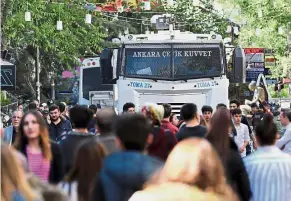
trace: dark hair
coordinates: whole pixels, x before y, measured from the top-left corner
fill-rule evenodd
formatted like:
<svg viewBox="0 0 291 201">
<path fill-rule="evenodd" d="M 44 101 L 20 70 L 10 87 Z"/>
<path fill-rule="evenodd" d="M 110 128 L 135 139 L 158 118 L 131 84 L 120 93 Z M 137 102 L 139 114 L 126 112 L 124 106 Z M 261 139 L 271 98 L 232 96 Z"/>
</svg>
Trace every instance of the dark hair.
<svg viewBox="0 0 291 201">
<path fill-rule="evenodd" d="M 124 114 L 120 116 L 119 115 L 116 125 L 116 133 L 123 145 L 126 150 L 144 151 L 145 147 L 146 147 L 147 139 L 149 134 L 152 130 L 152 126 L 148 120 L 144 115 L 140 114 Z"/>
<path fill-rule="evenodd" d="M 32 102 L 30 104 L 29 102 L 28 109 L 29 110 L 34 111 L 32 110 L 37 110 L 37 106 L 36 103 Z"/>
<path fill-rule="evenodd" d="M 29 115 L 33 115 L 36 119 L 40 129 L 39 142 L 42 151 L 43 157 L 47 160 L 51 160 L 52 154 L 51 155 L 50 142 L 49 134 L 48 130 L 47 125 L 44 120 L 42 116 L 40 115 L 38 111 L 30 111 L 24 115 L 19 125 L 19 132 L 16 136 L 15 143 L 14 141 L 14 146 L 17 150 L 22 151 L 24 151 L 28 143 L 28 139 L 24 132 L 24 124 L 27 116 Z"/>
<path fill-rule="evenodd" d="M 229 136 L 230 121 L 231 121 L 230 117 L 230 113 L 228 109 L 226 108 L 219 108 L 214 114 L 211 120 L 210 125 L 211 130 L 210 131 L 206 137 L 216 150 L 224 164 L 225 164 L 228 156 L 229 148 L 230 150 L 229 141 L 230 141 Z"/>
<path fill-rule="evenodd" d="M 171 116 L 171 112 L 172 110 L 171 105 L 167 104 L 163 104 L 164 110 L 164 118 L 169 118 Z"/>
<path fill-rule="evenodd" d="M 69 112 L 71 121 L 74 126 L 74 128 L 87 128 L 90 122 L 93 117 L 93 112 L 89 109 L 86 107 L 78 105 L 77 105 L 72 108 L 71 108 Z"/>
<path fill-rule="evenodd" d="M 49 112 L 53 111 L 57 109 L 59 112 L 60 110 L 60 109 L 58 105 L 50 105 L 49 108 Z"/>
<path fill-rule="evenodd" d="M 191 103 L 186 103 L 188 104 L 184 104 L 181 109 L 180 114 L 182 118 L 184 121 L 188 121 L 194 119 L 196 114 L 197 114 L 197 106 L 195 104 Z"/>
<path fill-rule="evenodd" d="M 93 104 L 89 106 L 89 109 L 91 109 L 94 115 L 95 114 L 97 113 L 97 106 Z"/>
<path fill-rule="evenodd" d="M 77 150 L 75 158 L 73 167 L 69 173 L 66 179 L 68 182 L 72 182 L 76 181 L 78 184 L 77 190 L 78 196 L 79 201 L 85 201 L 90 200 L 94 185 L 95 178 L 99 173 L 102 167 L 103 161 L 106 155 L 106 150 L 102 144 L 100 144 L 95 140 L 89 139 L 91 140 L 86 140 L 80 144 Z"/>
<path fill-rule="evenodd" d="M 242 113 L 241 109 L 237 108 L 236 108 L 232 110 L 232 115 L 241 114 L 242 114 Z"/>
<path fill-rule="evenodd" d="M 111 133 L 114 129 L 113 129 L 116 122 L 117 115 L 116 114 L 114 110 L 115 109 L 111 109 L 107 108 L 106 109 L 102 109 L 97 113 L 96 120 L 96 124 L 98 127 L 101 134 L 102 135 L 107 133 Z"/>
<path fill-rule="evenodd" d="M 62 103 L 59 103 L 57 104 L 61 113 L 63 113 L 65 111 L 66 107 L 66 105 Z"/>
<path fill-rule="evenodd" d="M 213 110 L 211 106 L 205 105 L 204 105 L 201 110 L 203 114 L 205 112 L 209 112 L 213 113 Z"/>
<path fill-rule="evenodd" d="M 251 108 L 255 108 L 253 107 L 258 108 L 257 104 L 256 103 L 252 103 L 251 106 Z"/>
<path fill-rule="evenodd" d="M 291 109 L 287 108 L 288 109 L 281 109 L 281 110 L 283 117 L 287 117 L 290 122 L 291 120 Z"/>
<path fill-rule="evenodd" d="M 223 108 L 227 108 L 227 106 L 223 103 L 219 103 L 218 105 L 217 103 L 216 109 Z"/>
<path fill-rule="evenodd" d="M 47 103 L 48 107 L 49 107 L 54 104 L 54 101 L 52 100 L 48 100 Z"/>
<path fill-rule="evenodd" d="M 231 99 L 230 104 L 236 104 L 238 108 L 240 106 L 240 102 L 237 100 L 232 100 Z"/>
<path fill-rule="evenodd" d="M 259 140 L 259 142 L 261 146 L 266 145 L 274 145 L 272 144 L 276 141 L 276 137 L 278 132 L 277 127 L 274 122 L 273 120 L 273 116 L 270 114 L 266 114 L 263 118 L 263 120 L 257 124 L 256 129 L 255 127 L 256 135 Z"/>
<path fill-rule="evenodd" d="M 123 108 L 123 112 L 127 112 L 129 108 L 135 108 L 135 105 L 133 103 L 129 102 L 125 104 L 124 104 Z"/>
</svg>

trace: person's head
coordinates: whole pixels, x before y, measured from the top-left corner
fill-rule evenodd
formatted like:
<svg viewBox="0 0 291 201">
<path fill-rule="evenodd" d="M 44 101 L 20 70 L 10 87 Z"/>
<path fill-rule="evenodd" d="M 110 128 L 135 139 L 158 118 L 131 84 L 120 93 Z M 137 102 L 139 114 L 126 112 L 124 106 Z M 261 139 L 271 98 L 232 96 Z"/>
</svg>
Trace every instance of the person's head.
<svg viewBox="0 0 291 201">
<path fill-rule="evenodd" d="M 19 104 L 17 108 L 19 110 L 23 111 L 24 108 L 22 104 Z"/>
<path fill-rule="evenodd" d="M 92 110 L 93 114 L 95 115 L 96 114 L 98 109 L 96 105 L 93 104 L 89 106 L 89 109 Z"/>
<path fill-rule="evenodd" d="M 232 113 L 232 117 L 234 121 L 234 124 L 238 124 L 237 125 L 241 123 L 242 115 L 242 111 L 238 108 L 234 108 L 236 109 L 233 109 L 231 113 Z"/>
<path fill-rule="evenodd" d="M 10 195 L 16 191 L 18 191 L 24 198 L 24 200 L 28 201 L 32 201 L 37 200 L 37 198 L 33 192 L 27 181 L 25 176 L 24 171 L 18 163 L 12 148 L 7 145 L 3 143 L 1 143 L 1 200 L 4 201 L 10 201 L 12 196 Z"/>
<path fill-rule="evenodd" d="M 259 108 L 256 103 L 252 103 L 251 106 L 251 110 L 254 115 L 257 111 L 258 113 Z"/>
<path fill-rule="evenodd" d="M 39 107 L 39 111 L 41 111 L 41 113 L 44 109 L 44 108 L 41 104 Z"/>
<path fill-rule="evenodd" d="M 233 109 L 239 108 L 240 104 L 241 103 L 237 100 L 231 100 L 230 103 L 230 111 L 235 110 Z"/>
<path fill-rule="evenodd" d="M 133 103 L 129 102 L 125 104 L 124 103 L 123 109 L 123 113 L 135 113 L 135 105 Z"/>
<path fill-rule="evenodd" d="M 18 129 L 20 123 L 23 116 L 23 111 L 21 110 L 17 110 L 13 112 L 12 117 L 12 123 L 13 127 Z"/>
<path fill-rule="evenodd" d="M 53 122 L 55 122 L 59 120 L 61 114 L 60 111 L 59 106 L 55 105 L 51 105 L 49 108 L 50 121 L 51 120 Z"/>
<path fill-rule="evenodd" d="M 96 118 L 96 125 L 98 132 L 102 135 L 108 134 L 112 134 L 114 129 L 114 124 L 115 126 L 117 116 L 114 110 L 115 109 L 104 108 L 106 109 L 102 109 L 97 113 Z"/>
<path fill-rule="evenodd" d="M 291 109 L 281 109 L 280 116 L 280 121 L 282 125 L 282 126 L 286 127 L 291 121 Z"/>
<path fill-rule="evenodd" d="M 32 102 L 30 104 L 29 102 L 28 109 L 29 111 L 33 111 L 37 110 L 38 107 L 37 107 L 36 103 Z"/>
<path fill-rule="evenodd" d="M 46 119 L 48 117 L 49 113 L 49 111 L 48 110 L 44 110 L 40 113 L 42 113 L 44 119 Z"/>
<path fill-rule="evenodd" d="M 251 81 L 251 82 L 248 87 L 250 91 L 255 91 L 256 87 L 257 89 L 256 82 L 257 81 Z"/>
<path fill-rule="evenodd" d="M 175 146 L 173 150 L 170 154 L 166 162 L 164 167 L 160 173 L 156 178 L 156 183 L 163 183 L 170 182 L 187 184 L 191 186 L 195 186 L 199 188 L 203 191 L 213 192 L 223 196 L 228 196 L 233 195 L 231 188 L 227 184 L 226 179 L 224 173 L 224 169 L 219 157 L 214 149 L 208 141 L 204 139 L 196 138 L 191 138 L 182 141 Z"/>
<path fill-rule="evenodd" d="M 18 150 L 22 150 L 31 142 L 37 140 L 41 148 L 43 155 L 46 160 L 50 160 L 51 158 L 51 153 L 49 135 L 47 126 L 41 115 L 36 111 L 31 111 L 33 112 L 29 112 L 24 115 L 19 126 L 19 133 L 16 137 L 16 139 L 14 145 Z"/>
<path fill-rule="evenodd" d="M 37 100 L 33 100 L 33 103 L 35 103 L 37 107 L 38 109 L 39 107 L 39 101 Z"/>
<path fill-rule="evenodd" d="M 29 184 L 34 191 L 39 192 L 41 193 L 42 199 L 40 200 L 46 201 L 50 201 L 54 200 L 61 201 L 68 201 L 66 193 L 62 191 L 60 191 L 59 187 L 51 184 L 45 183 L 37 176 L 36 175 L 32 173 L 28 173 L 27 175 L 27 179 Z"/>
<path fill-rule="evenodd" d="M 169 118 L 171 115 L 172 110 L 171 105 L 167 104 L 163 104 L 164 110 L 164 118 Z"/>
<path fill-rule="evenodd" d="M 55 103 L 54 102 L 53 100 L 52 100 L 48 100 L 47 103 L 48 108 Z"/>
<path fill-rule="evenodd" d="M 211 119 L 213 111 L 212 107 L 207 105 L 204 105 L 201 110 L 204 118 L 206 122 L 209 122 Z"/>
<path fill-rule="evenodd" d="M 103 160 L 107 154 L 107 152 L 103 145 L 99 143 L 95 140 L 90 139 L 83 142 L 77 149 L 73 167 L 69 173 L 66 180 L 69 182 L 78 182 L 78 187 L 77 191 L 79 200 L 90 200 L 91 196 L 92 189 L 94 185 L 95 178 L 99 173 L 103 164 Z"/>
<path fill-rule="evenodd" d="M 58 103 L 57 105 L 59 108 L 61 114 L 64 114 L 66 111 L 66 105 L 61 102 L 62 103 Z"/>
<path fill-rule="evenodd" d="M 164 117 L 164 107 L 162 105 L 158 105 L 154 103 L 147 103 L 142 107 L 141 112 L 143 114 L 151 121 L 152 125 L 160 126 L 161 122 Z"/>
<path fill-rule="evenodd" d="M 77 129 L 82 129 L 87 128 L 90 122 L 93 117 L 93 112 L 88 108 L 84 106 L 81 106 L 77 105 L 70 109 L 69 114 L 73 127 Z"/>
<path fill-rule="evenodd" d="M 121 148 L 125 150 L 131 150 L 143 152 L 145 149 L 149 139 L 149 134 L 150 134 L 152 130 L 152 126 L 149 121 L 144 115 L 140 114 L 124 114 L 120 116 L 119 116 L 117 120 L 116 127 L 116 134 L 120 142 Z"/>
<path fill-rule="evenodd" d="M 260 146 L 264 146 L 273 145 L 275 142 L 277 138 L 277 134 L 278 132 L 277 127 L 275 124 L 273 120 L 273 116 L 270 114 L 266 114 L 263 118 L 263 120 L 257 124 L 255 129 L 256 133 L 256 139 Z"/>
<path fill-rule="evenodd" d="M 196 104 L 190 103 L 186 103 L 188 104 L 184 104 L 181 109 L 180 114 L 182 118 L 185 122 L 188 122 L 192 120 L 198 120 L 196 121 L 200 122 L 200 118 L 198 112 Z"/>
<path fill-rule="evenodd" d="M 179 122 L 179 120 L 177 115 L 178 114 L 172 113 L 170 117 L 170 121 L 173 125 L 178 126 Z"/>
<path fill-rule="evenodd" d="M 48 110 L 48 106 L 47 103 L 42 103 L 41 106 L 42 106 L 44 110 Z"/>
<path fill-rule="evenodd" d="M 222 103 L 218 103 L 220 104 L 217 104 L 216 109 L 217 110 L 221 108 L 227 108 L 226 104 Z"/>
<path fill-rule="evenodd" d="M 228 109 L 226 108 L 219 108 L 214 114 L 211 120 L 210 125 L 210 130 L 207 136 L 208 141 L 212 144 L 220 156 L 223 162 L 226 162 L 227 156 L 228 158 L 229 144 L 229 128 L 231 127 L 230 122 L 230 113 Z"/>
</svg>

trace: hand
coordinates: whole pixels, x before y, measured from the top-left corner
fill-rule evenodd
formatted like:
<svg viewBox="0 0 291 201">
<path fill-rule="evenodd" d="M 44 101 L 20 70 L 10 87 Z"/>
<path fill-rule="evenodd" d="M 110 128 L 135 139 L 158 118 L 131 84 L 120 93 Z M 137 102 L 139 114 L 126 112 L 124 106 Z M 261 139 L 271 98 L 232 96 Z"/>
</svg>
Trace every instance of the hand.
<svg viewBox="0 0 291 201">
<path fill-rule="evenodd" d="M 253 148 L 255 149 L 259 148 L 258 147 L 257 141 L 253 141 Z"/>
<path fill-rule="evenodd" d="M 245 150 L 244 146 L 243 148 L 242 146 L 239 150 L 240 153 L 243 153 Z"/>
</svg>

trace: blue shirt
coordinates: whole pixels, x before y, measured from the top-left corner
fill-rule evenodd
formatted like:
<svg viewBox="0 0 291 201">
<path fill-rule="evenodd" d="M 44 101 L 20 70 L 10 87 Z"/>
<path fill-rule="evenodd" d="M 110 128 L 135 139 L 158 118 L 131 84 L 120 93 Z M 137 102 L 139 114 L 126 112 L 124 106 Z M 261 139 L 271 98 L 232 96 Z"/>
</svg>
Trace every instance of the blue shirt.
<svg viewBox="0 0 291 201">
<path fill-rule="evenodd" d="M 291 201 L 291 156 L 282 152 L 275 146 L 264 146 L 259 148 L 254 154 L 247 156 L 244 160 L 245 166 L 248 173 L 252 191 L 253 195 L 252 201 Z"/>
</svg>

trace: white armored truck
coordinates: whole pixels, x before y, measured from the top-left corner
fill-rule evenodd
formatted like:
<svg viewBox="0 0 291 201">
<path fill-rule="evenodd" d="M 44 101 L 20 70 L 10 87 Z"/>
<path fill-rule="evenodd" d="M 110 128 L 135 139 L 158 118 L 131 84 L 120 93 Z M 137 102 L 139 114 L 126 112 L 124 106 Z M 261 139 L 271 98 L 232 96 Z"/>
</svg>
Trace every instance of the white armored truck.
<svg viewBox="0 0 291 201">
<path fill-rule="evenodd" d="M 174 112 L 178 112 L 184 103 L 194 103 L 198 106 L 199 112 L 203 105 L 211 105 L 214 109 L 219 102 L 228 105 L 228 96 L 229 78 L 227 74 L 226 54 L 222 38 L 221 36 L 213 33 L 209 34 L 196 34 L 188 32 L 181 32 L 178 30 L 174 30 L 172 25 L 169 25 L 168 30 L 161 30 L 156 33 L 148 33 L 137 35 L 128 34 L 121 37 L 119 41 L 120 45 L 119 49 L 104 49 L 100 57 L 100 61 L 103 84 L 113 84 L 115 101 L 118 112 L 122 112 L 123 105 L 127 102 L 133 102 L 136 106 L 136 110 L 139 110 L 142 105 L 147 102 L 162 103 L 169 103 L 172 107 Z M 243 82 L 245 65 L 243 49 L 236 48 L 233 55 L 233 63 L 235 67 L 230 74 L 232 81 Z"/>
</svg>

